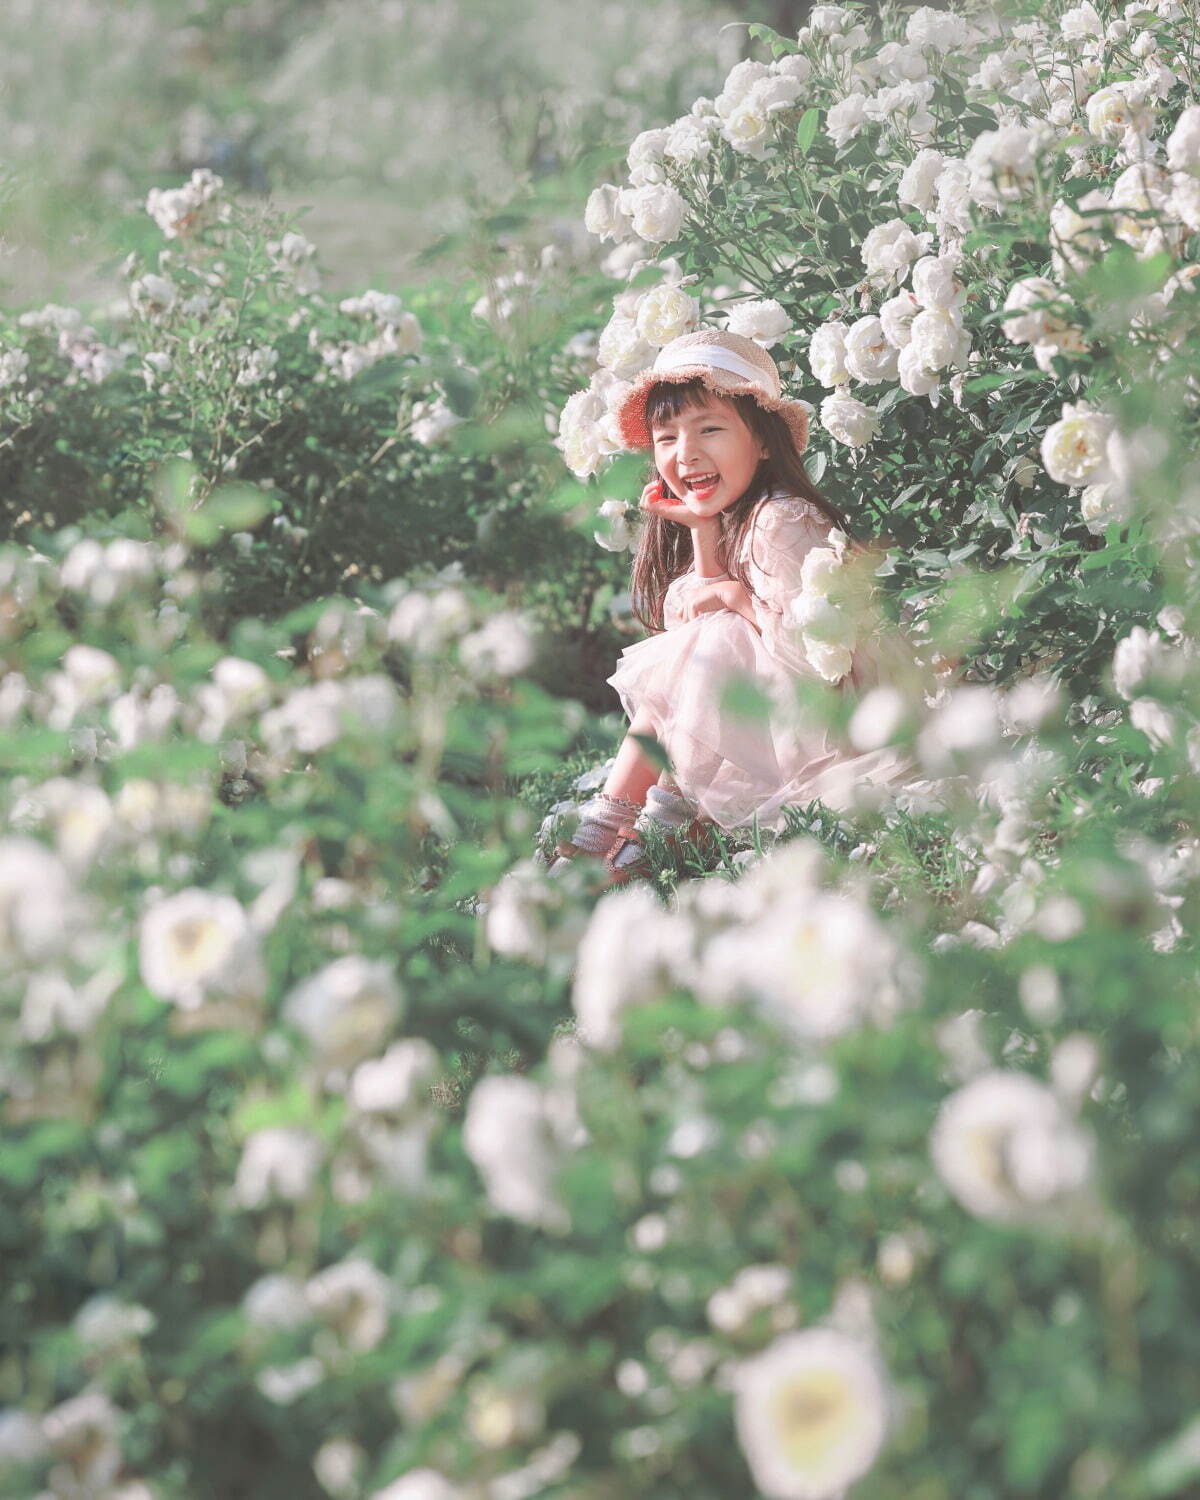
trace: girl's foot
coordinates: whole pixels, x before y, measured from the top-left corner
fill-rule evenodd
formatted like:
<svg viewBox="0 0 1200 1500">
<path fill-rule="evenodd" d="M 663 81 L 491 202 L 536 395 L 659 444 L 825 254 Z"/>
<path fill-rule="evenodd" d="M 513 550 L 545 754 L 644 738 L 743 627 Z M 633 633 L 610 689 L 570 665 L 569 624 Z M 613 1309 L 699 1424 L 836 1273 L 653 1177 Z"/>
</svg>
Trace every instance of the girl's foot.
<svg viewBox="0 0 1200 1500">
<path fill-rule="evenodd" d="M 642 810 L 640 805 L 628 799 L 614 797 L 601 792 L 582 805 L 577 826 L 570 839 L 558 842 L 555 852 L 558 857 L 549 865 L 549 874 L 559 874 L 580 854 L 603 860 L 617 839 L 621 828 L 631 822 Z"/>
<path fill-rule="evenodd" d="M 617 839 L 604 858 L 609 874 L 609 884 L 622 884 L 631 879 L 645 877 L 653 873 L 653 866 L 640 838 L 654 825 L 670 849 L 675 849 L 685 838 L 696 842 L 706 840 L 710 823 L 697 815 L 697 809 L 680 794 L 658 784 L 648 790 L 645 808 L 632 823 L 621 826 Z"/>
</svg>

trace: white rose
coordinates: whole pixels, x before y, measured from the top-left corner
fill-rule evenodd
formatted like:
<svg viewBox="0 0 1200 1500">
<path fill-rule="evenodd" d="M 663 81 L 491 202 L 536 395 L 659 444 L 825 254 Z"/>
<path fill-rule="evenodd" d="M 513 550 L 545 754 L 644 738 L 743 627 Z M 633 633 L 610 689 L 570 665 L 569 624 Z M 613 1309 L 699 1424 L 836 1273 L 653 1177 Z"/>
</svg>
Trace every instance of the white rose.
<svg viewBox="0 0 1200 1500">
<path fill-rule="evenodd" d="M 826 131 L 837 148 L 841 148 L 858 135 L 868 118 L 866 95 L 860 92 L 852 92 L 826 111 Z"/>
<path fill-rule="evenodd" d="M 605 404 L 594 377 L 592 385 L 585 390 L 574 393 L 565 404 L 559 418 L 559 432 L 554 444 L 562 453 L 567 465 L 577 477 L 585 478 L 596 472 L 605 458 L 614 450 L 608 446 L 597 424 L 606 414 Z"/>
<path fill-rule="evenodd" d="M 1061 199 L 1053 205 L 1050 215 L 1052 269 L 1055 277 L 1062 279 L 1070 272 L 1084 272 L 1091 258 L 1103 251 L 1104 241 L 1099 231 L 1107 221 L 1107 216 L 1097 211 L 1109 208 L 1108 194 L 1102 190 L 1093 190 L 1080 199 L 1074 207 Z"/>
<path fill-rule="evenodd" d="M 688 294 L 675 284 L 665 283 L 646 292 L 639 304 L 636 319 L 637 333 L 649 344 L 661 347 L 698 326 L 700 311 L 699 300 Z"/>
<path fill-rule="evenodd" d="M 897 198 L 901 204 L 913 206 L 925 213 L 933 206 L 936 182 L 947 160 L 941 151 L 931 148 L 923 148 L 905 170 L 898 185 Z"/>
<path fill-rule="evenodd" d="M 792 320 L 780 304 L 772 299 L 758 299 L 734 305 L 728 312 L 726 326 L 730 331 L 769 347 L 792 329 Z"/>
<path fill-rule="evenodd" d="M 1111 483 L 1099 483 L 1086 486 L 1080 494 L 1080 515 L 1090 532 L 1100 535 L 1112 521 L 1123 522 L 1129 519 L 1129 503 Z"/>
<path fill-rule="evenodd" d="M 715 113 L 725 120 L 743 103 L 753 86 L 760 81 L 771 76 L 771 70 L 767 64 L 750 60 L 744 60 L 735 65 L 727 76 L 721 91 L 715 102 Z"/>
<path fill-rule="evenodd" d="M 769 66 L 775 74 L 791 78 L 802 84 L 808 81 L 812 72 L 812 64 L 802 53 L 795 53 L 779 58 Z"/>
<path fill-rule="evenodd" d="M 1168 167 L 1173 171 L 1195 174 L 1200 172 L 1200 105 L 1189 105 L 1183 109 L 1167 141 L 1166 158 Z"/>
<path fill-rule="evenodd" d="M 605 499 L 598 509 L 598 515 L 604 518 L 607 524 L 606 528 L 594 531 L 593 536 L 598 545 L 606 550 L 616 552 L 627 549 L 632 544 L 632 535 L 626 518 L 629 507 L 627 502 L 621 499 Z"/>
<path fill-rule="evenodd" d="M 965 301 L 966 289 L 956 277 L 961 263 L 957 255 L 944 254 L 936 256 L 926 256 L 914 264 L 912 272 L 912 286 L 914 294 L 923 307 L 948 309 L 959 308 Z"/>
<path fill-rule="evenodd" d="M 892 41 L 883 45 L 876 54 L 871 65 L 880 79 L 894 84 L 905 81 L 918 81 L 929 77 L 930 66 L 921 48 Z"/>
<path fill-rule="evenodd" d="M 1068 1201 L 1089 1182 L 1095 1153 L 1091 1136 L 1073 1118 L 1053 1091 L 1029 1076 L 1011 1070 L 983 1072 L 943 1102 L 930 1137 L 930 1153 L 937 1172 L 962 1205 L 981 1219 L 1004 1223 L 1034 1222 L 1066 1209 Z"/>
<path fill-rule="evenodd" d="M 257 1000 L 265 989 L 266 977 L 257 935 L 243 906 L 232 895 L 192 888 L 161 898 L 148 907 L 141 920 L 139 932 L 140 973 L 147 988 L 155 995 L 186 1008 L 197 1008 L 210 993 Z"/>
<path fill-rule="evenodd" d="M 637 188 L 623 190 L 621 206 L 629 214 L 635 234 L 651 243 L 669 243 L 677 238 L 686 214 L 686 203 L 677 190 L 669 184 L 652 184 Z"/>
<path fill-rule="evenodd" d="M 1177 172 L 1172 175 L 1172 187 L 1164 206 L 1166 213 L 1193 232 L 1200 231 L 1200 178 L 1185 172 Z"/>
<path fill-rule="evenodd" d="M 556 1181 L 563 1157 L 550 1118 L 548 1090 L 529 1078 L 518 1075 L 489 1075 L 476 1084 L 468 1101 L 462 1136 L 464 1148 L 482 1177 L 490 1204 L 498 1212 L 526 1224 L 560 1232 L 569 1227 L 569 1220 L 557 1194 Z"/>
<path fill-rule="evenodd" d="M 713 148 L 713 131 L 703 119 L 690 114 L 676 121 L 668 130 L 668 137 L 663 149 L 664 156 L 684 165 L 708 158 Z"/>
<path fill-rule="evenodd" d="M 915 396 L 928 396 L 937 391 L 940 386 L 940 379 L 936 371 L 927 370 L 922 362 L 921 349 L 911 341 L 900 352 L 898 363 L 898 378 L 903 389 Z"/>
<path fill-rule="evenodd" d="M 1122 172 L 1111 186 L 1109 198 L 1110 207 L 1117 210 L 1128 209 L 1140 214 L 1164 211 L 1170 192 L 1170 181 L 1163 169 L 1150 162 L 1133 162 Z M 1156 231 L 1152 221 L 1125 213 L 1118 213 L 1114 228 L 1115 235 L 1136 249 L 1147 249 L 1150 238 Z"/>
<path fill-rule="evenodd" d="M 955 362 L 959 351 L 963 329 L 960 314 L 954 309 L 935 307 L 925 309 L 916 315 L 912 321 L 910 347 L 914 349 L 924 370 L 935 371 Z"/>
<path fill-rule="evenodd" d="M 592 191 L 585 206 L 584 223 L 588 232 L 604 240 L 619 242 L 627 239 L 632 233 L 632 223 L 620 206 L 621 190 L 611 184 L 603 184 Z"/>
<path fill-rule="evenodd" d="M 898 349 L 887 339 L 880 317 L 868 316 L 857 321 L 849 330 L 845 338 L 845 364 L 850 376 L 863 383 L 872 384 L 897 378 Z"/>
<path fill-rule="evenodd" d="M 1149 631 L 1141 626 L 1134 626 L 1129 635 L 1121 640 L 1115 648 L 1112 660 L 1112 670 L 1114 686 L 1119 695 L 1128 701 L 1143 695 L 1155 678 L 1171 679 L 1178 671 L 1171 647 L 1166 644 L 1157 630 Z"/>
<path fill-rule="evenodd" d="M 970 173 L 970 196 L 976 203 L 994 208 L 1025 199 L 1035 180 L 1039 153 L 1047 127 L 1042 131 L 1019 125 L 1005 125 L 995 131 L 985 131 L 975 139 L 968 151 L 965 160 Z"/>
<path fill-rule="evenodd" d="M 258 1209 L 278 1200 L 298 1202 L 307 1197 L 313 1186 L 324 1155 L 320 1139 L 308 1130 L 292 1127 L 265 1127 L 254 1132 L 248 1137 L 238 1166 L 232 1191 L 233 1201 L 242 1208 Z"/>
<path fill-rule="evenodd" d="M 812 36 L 827 36 L 836 35 L 845 31 L 852 25 L 854 18 L 853 13 L 846 8 L 834 5 L 817 5 L 812 8 L 808 16 L 807 27 Z"/>
<path fill-rule="evenodd" d="M 886 337 L 898 349 L 906 348 L 911 339 L 911 327 L 913 319 L 922 308 L 912 292 L 902 288 L 896 295 L 884 302 L 880 307 L 879 318 Z"/>
<path fill-rule="evenodd" d="M 820 416 L 823 427 L 838 441 L 852 447 L 862 447 L 871 441 L 878 430 L 880 419 L 877 413 L 855 398 L 845 393 L 835 391 L 823 400 L 820 407 Z"/>
<path fill-rule="evenodd" d="M 615 314 L 600 335 L 597 352 L 598 362 L 622 378 L 630 378 L 652 364 L 656 353 L 654 345 L 648 342 L 639 331 L 637 321 L 631 317 Z"/>
<path fill-rule="evenodd" d="M 1069 325 L 1054 307 L 1038 307 L 1034 304 L 1049 302 L 1062 306 L 1066 299 L 1055 284 L 1047 278 L 1034 276 L 1021 279 L 1011 286 L 1005 300 L 1004 311 L 1014 315 L 1001 321 L 1005 335 L 1010 341 L 1020 343 L 1054 342 L 1069 329 Z"/>
<path fill-rule="evenodd" d="M 933 235 L 928 232 L 915 233 L 898 217 L 871 229 L 862 244 L 861 254 L 869 278 L 879 280 L 901 282 L 905 279 L 910 264 L 928 251 L 933 243 Z"/>
<path fill-rule="evenodd" d="M 1048 429 L 1042 440 L 1041 453 L 1043 464 L 1051 479 L 1060 484 L 1080 487 L 1106 482 L 1111 476 L 1105 445 L 1113 425 L 1112 418 L 1094 409 L 1085 402 L 1063 404 L 1063 417 Z"/>
<path fill-rule="evenodd" d="M 479 629 L 465 636 L 460 643 L 460 658 L 474 679 L 482 680 L 492 676 L 514 676 L 523 671 L 532 663 L 536 654 L 536 641 L 529 618 L 519 611 L 503 610 L 489 618 Z"/>
<path fill-rule="evenodd" d="M 1060 18 L 1060 31 L 1065 38 L 1072 40 L 1082 40 L 1102 37 L 1104 30 L 1103 22 L 1089 0 L 1083 0 L 1082 4 L 1064 12 Z"/>
<path fill-rule="evenodd" d="M 888 126 L 895 133 L 914 140 L 927 139 L 934 131 L 935 120 L 928 107 L 933 91 L 933 81 L 925 79 L 916 81 L 906 81 L 881 89 L 866 101 L 866 112 L 868 117 Z"/>
<path fill-rule="evenodd" d="M 966 20 L 947 11 L 922 5 L 909 16 L 906 31 L 907 39 L 912 46 L 944 53 L 962 47 L 968 39 L 969 33 Z"/>
<path fill-rule="evenodd" d="M 29 366 L 29 355 L 23 350 L 14 348 L 6 351 L 0 357 L 0 388 L 6 387 L 19 381 Z"/>
<path fill-rule="evenodd" d="M 727 117 L 722 133 L 734 150 L 758 160 L 765 160 L 770 147 L 770 116 L 752 96 Z"/>
<path fill-rule="evenodd" d="M 1086 113 L 1089 132 L 1099 140 L 1118 144 L 1130 129 L 1143 134 L 1152 128 L 1154 121 L 1153 112 L 1145 106 L 1144 91 L 1132 83 L 1120 83 L 1101 88 L 1087 100 Z"/>
<path fill-rule="evenodd" d="M 846 364 L 846 326 L 840 319 L 821 325 L 812 336 L 809 349 L 809 363 L 814 375 L 820 383 L 828 387 L 834 387 L 846 384 L 851 376 Z"/>
<path fill-rule="evenodd" d="M 658 128 L 643 131 L 635 137 L 628 150 L 627 159 L 631 183 L 635 186 L 665 182 L 666 176 L 662 163 L 663 149 L 669 135 L 668 128 Z"/>
<path fill-rule="evenodd" d="M 973 206 L 970 192 L 972 171 L 964 160 L 950 159 L 937 179 L 936 188 L 937 204 L 933 216 L 937 236 L 945 243 L 963 237 L 970 231 L 973 223 Z"/>
<path fill-rule="evenodd" d="M 456 414 L 440 399 L 432 403 L 416 402 L 413 407 L 410 433 L 415 442 L 427 447 L 433 446 L 443 441 L 450 430 L 464 420 Z"/>
</svg>

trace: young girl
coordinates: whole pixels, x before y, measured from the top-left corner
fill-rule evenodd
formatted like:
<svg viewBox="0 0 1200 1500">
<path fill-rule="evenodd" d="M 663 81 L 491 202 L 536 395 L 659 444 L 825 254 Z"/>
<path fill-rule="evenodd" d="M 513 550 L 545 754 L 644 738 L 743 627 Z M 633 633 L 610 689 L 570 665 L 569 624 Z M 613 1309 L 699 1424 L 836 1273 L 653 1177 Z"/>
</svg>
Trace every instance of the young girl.
<svg viewBox="0 0 1200 1500">
<path fill-rule="evenodd" d="M 609 883 L 619 883 L 650 868 L 639 838 L 653 820 L 669 839 L 703 836 L 714 823 L 727 831 L 751 826 L 780 831 L 784 806 L 819 799 L 834 807 L 852 806 L 858 785 L 891 785 L 914 774 L 914 762 L 888 747 L 859 754 L 797 711 L 797 679 L 824 683 L 830 692 L 855 691 L 901 676 L 919 681 L 915 660 L 897 632 L 820 655 L 796 623 L 805 558 L 823 548 L 818 565 L 856 552 L 845 517 L 814 487 L 802 463 L 810 407 L 782 397 L 778 371 L 769 353 L 754 341 L 721 329 L 700 329 L 667 344 L 622 398 L 616 417 L 627 448 L 651 450 L 654 476 L 641 493 L 645 520 L 633 566 L 631 590 L 636 617 L 655 634 L 625 649 L 609 681 L 631 722 L 602 792 L 583 805 L 573 838 L 559 845 L 552 873 L 581 853 L 605 860 Z M 741 716 L 722 700 L 732 677 L 750 677 L 770 704 L 765 717 Z M 652 736 L 667 753 L 673 771 L 660 773 L 634 736 Z"/>
</svg>

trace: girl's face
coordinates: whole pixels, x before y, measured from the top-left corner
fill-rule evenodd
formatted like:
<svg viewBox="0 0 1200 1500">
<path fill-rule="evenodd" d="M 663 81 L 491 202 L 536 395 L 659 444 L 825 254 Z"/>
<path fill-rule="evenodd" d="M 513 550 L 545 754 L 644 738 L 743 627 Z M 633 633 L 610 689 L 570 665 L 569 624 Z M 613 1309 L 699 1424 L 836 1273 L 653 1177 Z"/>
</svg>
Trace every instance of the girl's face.
<svg viewBox="0 0 1200 1500">
<path fill-rule="evenodd" d="M 656 422 L 651 431 L 654 459 L 661 476 L 686 507 L 701 517 L 714 516 L 739 499 L 750 485 L 760 461 L 768 452 L 748 427 L 733 403 L 707 392 L 703 406 L 687 406 L 679 415 Z"/>
</svg>

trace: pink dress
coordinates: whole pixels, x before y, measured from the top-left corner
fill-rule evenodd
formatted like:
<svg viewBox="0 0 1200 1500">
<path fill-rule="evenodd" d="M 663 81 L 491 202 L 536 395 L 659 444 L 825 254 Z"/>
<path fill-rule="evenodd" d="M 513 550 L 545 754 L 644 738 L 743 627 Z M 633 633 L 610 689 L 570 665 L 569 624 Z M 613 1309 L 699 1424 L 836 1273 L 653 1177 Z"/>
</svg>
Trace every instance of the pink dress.
<svg viewBox="0 0 1200 1500">
<path fill-rule="evenodd" d="M 761 502 L 740 551 L 753 587 L 752 605 L 758 630 L 742 615 L 722 607 L 684 621 L 681 606 L 704 583 L 691 568 L 670 583 L 664 601 L 664 630 L 625 648 L 609 679 L 630 719 L 644 706 L 653 720 L 653 734 L 669 755 L 680 792 L 705 816 L 725 830 L 750 827 L 756 817 L 760 828 L 780 833 L 785 825 L 782 807 L 817 800 L 838 811 L 879 800 L 881 790 L 914 779 L 920 772 L 910 757 L 888 747 L 860 753 L 805 716 L 796 703 L 796 679 L 820 682 L 831 694 L 860 693 L 898 673 L 916 671 L 908 644 L 901 639 L 854 649 L 851 672 L 834 685 L 811 666 L 797 631 L 782 619 L 786 604 L 800 590 L 802 562 L 813 547 L 827 546 L 831 523 L 806 499 L 776 494 Z M 738 673 L 750 677 L 770 702 L 768 713 L 755 719 L 722 705 L 723 690 Z"/>
</svg>

